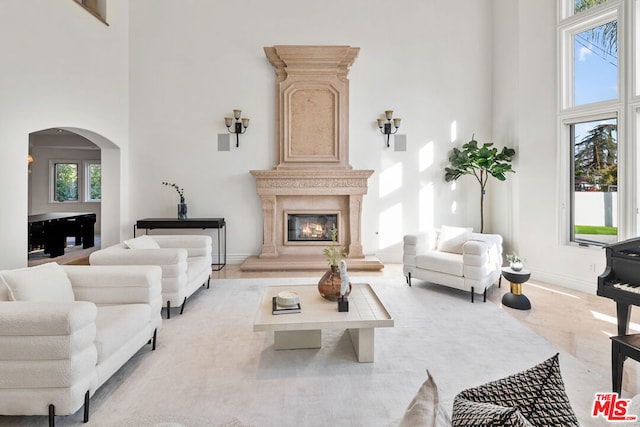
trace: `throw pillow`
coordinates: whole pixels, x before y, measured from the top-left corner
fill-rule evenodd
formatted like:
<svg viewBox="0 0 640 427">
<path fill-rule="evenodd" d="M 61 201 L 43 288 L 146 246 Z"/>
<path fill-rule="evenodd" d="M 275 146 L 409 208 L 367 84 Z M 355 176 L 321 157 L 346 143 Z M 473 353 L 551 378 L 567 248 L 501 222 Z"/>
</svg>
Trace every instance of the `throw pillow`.
<svg viewBox="0 0 640 427">
<path fill-rule="evenodd" d="M 34 301 L 57 302 L 67 302 L 75 300 L 72 286 L 63 268 L 55 262 L 51 262 L 37 266 L 13 270 L 7 270 L 0 272 L 0 274 L 9 292 L 9 299 L 13 301 Z"/>
<path fill-rule="evenodd" d="M 522 414 L 517 407 L 505 407 L 488 403 L 472 402 L 466 399 L 455 397 L 454 402 L 452 420 L 452 426 L 457 427 L 470 427 L 499 426 L 522 427 L 531 427 L 532 425 Z"/>
<path fill-rule="evenodd" d="M 0 301 L 11 301 L 11 300 L 8 287 L 5 282 L 2 276 L 2 272 L 0 272 Z"/>
<path fill-rule="evenodd" d="M 437 387 L 433 378 L 427 369 L 427 378 L 418 391 L 409 405 L 401 422 L 399 427 L 435 427 L 438 409 L 438 392 Z"/>
<path fill-rule="evenodd" d="M 471 238 L 472 228 L 453 227 L 444 225 L 441 228 L 438 239 L 437 248 L 438 251 L 455 253 L 459 254 L 463 254 L 462 245 Z"/>
<path fill-rule="evenodd" d="M 160 247 L 156 241 L 152 238 L 146 235 L 144 235 L 133 239 L 125 240 L 124 243 L 129 249 L 159 249 Z"/>
<path fill-rule="evenodd" d="M 454 401 L 460 399 L 472 402 L 488 403 L 509 408 L 517 407 L 519 411 L 533 426 L 547 427 L 556 426 L 561 427 L 580 426 L 566 394 L 560 371 L 559 360 L 559 353 L 549 359 L 527 370 L 478 387 L 465 390 L 458 394 Z M 452 418 L 456 419 L 456 409 L 455 404 Z"/>
</svg>

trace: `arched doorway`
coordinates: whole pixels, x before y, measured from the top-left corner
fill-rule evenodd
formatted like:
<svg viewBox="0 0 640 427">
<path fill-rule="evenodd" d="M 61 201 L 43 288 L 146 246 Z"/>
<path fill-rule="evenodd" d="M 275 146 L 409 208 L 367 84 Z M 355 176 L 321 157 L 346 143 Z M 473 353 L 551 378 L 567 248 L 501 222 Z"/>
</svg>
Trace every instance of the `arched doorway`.
<svg viewBox="0 0 640 427">
<path fill-rule="evenodd" d="M 120 149 L 116 144 L 101 135 L 85 129 L 66 127 L 57 127 L 38 131 L 29 134 L 30 169 L 29 178 L 28 215 L 56 212 L 94 212 L 96 216 L 96 234 L 101 237 L 98 241 L 104 246 L 120 241 L 121 196 L 120 191 Z M 61 197 L 59 187 L 55 186 L 56 180 L 55 167 L 73 166 L 76 172 L 76 183 L 70 186 L 72 192 Z M 96 185 L 91 179 L 92 173 L 99 167 L 101 182 L 98 193 L 92 191 L 92 187 Z"/>
</svg>

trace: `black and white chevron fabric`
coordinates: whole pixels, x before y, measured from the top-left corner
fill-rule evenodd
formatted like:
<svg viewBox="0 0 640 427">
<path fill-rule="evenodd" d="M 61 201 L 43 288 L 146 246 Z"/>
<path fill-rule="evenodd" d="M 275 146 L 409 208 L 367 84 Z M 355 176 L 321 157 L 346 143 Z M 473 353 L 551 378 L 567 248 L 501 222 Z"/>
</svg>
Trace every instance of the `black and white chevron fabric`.
<svg viewBox="0 0 640 427">
<path fill-rule="evenodd" d="M 453 426 L 508 426 L 565 427 L 580 426 L 566 394 L 560 371 L 559 360 L 559 353 L 549 359 L 525 371 L 477 387 L 464 390 L 455 397 L 453 406 L 452 421 Z"/>
</svg>

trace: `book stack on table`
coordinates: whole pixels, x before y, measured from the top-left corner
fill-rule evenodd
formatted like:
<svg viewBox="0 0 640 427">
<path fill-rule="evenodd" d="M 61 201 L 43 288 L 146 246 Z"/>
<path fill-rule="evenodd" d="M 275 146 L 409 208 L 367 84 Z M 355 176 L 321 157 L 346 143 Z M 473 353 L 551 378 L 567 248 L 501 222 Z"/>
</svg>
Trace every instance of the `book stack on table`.
<svg viewBox="0 0 640 427">
<path fill-rule="evenodd" d="M 290 314 L 301 313 L 301 306 L 299 302 L 294 305 L 283 306 L 278 303 L 278 297 L 274 296 L 272 299 L 272 315 L 285 314 Z"/>
</svg>

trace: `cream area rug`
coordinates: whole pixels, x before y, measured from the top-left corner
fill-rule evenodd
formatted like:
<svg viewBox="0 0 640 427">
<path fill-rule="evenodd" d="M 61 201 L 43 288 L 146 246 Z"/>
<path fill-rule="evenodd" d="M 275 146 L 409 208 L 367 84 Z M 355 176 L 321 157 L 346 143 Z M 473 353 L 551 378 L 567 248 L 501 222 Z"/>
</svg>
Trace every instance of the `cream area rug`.
<svg viewBox="0 0 640 427">
<path fill-rule="evenodd" d="M 407 406 L 424 380 L 428 368 L 438 385 L 441 401 L 450 413 L 455 395 L 461 391 L 526 369 L 554 355 L 558 350 L 551 344 L 490 302 L 470 303 L 467 293 L 439 286 L 407 286 L 403 277 L 367 278 L 353 275 L 350 280 L 355 283 L 370 282 L 395 320 L 395 327 L 375 330 L 375 363 L 357 363 L 348 332 L 341 330 L 323 331 L 322 349 L 274 351 L 272 333 L 253 332 L 253 322 L 264 287 L 271 285 L 318 283 L 314 278 L 212 280 L 210 289 L 202 288 L 188 300 L 183 315 L 173 314 L 170 320 L 164 319 L 156 352 L 145 346 L 113 377 L 98 390 L 92 399 L 89 424 L 82 424 L 82 409 L 70 416 L 56 418 L 57 426 L 153 426 L 158 427 L 243 426 L 397 426 Z M 595 393 L 609 391 L 609 379 L 600 377 L 571 355 L 560 351 L 560 364 L 568 395 L 580 422 L 586 426 L 604 425 L 602 421 L 592 419 L 590 413 Z M 46 417 L 0 417 L 0 426 L 46 426 Z"/>
</svg>

